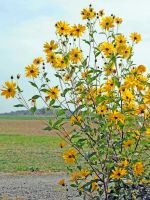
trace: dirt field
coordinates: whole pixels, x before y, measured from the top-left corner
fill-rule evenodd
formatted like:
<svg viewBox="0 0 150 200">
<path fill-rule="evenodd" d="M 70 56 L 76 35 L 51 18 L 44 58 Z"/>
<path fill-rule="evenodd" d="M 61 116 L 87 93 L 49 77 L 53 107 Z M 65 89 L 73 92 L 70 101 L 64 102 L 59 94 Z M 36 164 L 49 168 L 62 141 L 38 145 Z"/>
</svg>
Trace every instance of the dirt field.
<svg viewBox="0 0 150 200">
<path fill-rule="evenodd" d="M 50 133 L 49 131 L 42 130 L 46 127 L 47 121 L 45 120 L 0 120 L 0 134 L 15 134 L 20 134 L 25 135 L 23 134 L 32 135 L 49 135 Z M 51 130 L 51 134 L 55 134 L 55 132 Z"/>
</svg>

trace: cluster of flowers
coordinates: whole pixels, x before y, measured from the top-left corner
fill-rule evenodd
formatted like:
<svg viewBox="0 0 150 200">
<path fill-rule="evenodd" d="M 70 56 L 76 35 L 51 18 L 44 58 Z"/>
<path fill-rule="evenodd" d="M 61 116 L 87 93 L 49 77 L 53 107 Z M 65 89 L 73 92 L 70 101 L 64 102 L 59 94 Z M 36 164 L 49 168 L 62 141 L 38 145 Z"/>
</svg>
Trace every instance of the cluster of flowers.
<svg viewBox="0 0 150 200">
<path fill-rule="evenodd" d="M 75 164 L 78 170 L 71 170 L 71 175 L 72 186 L 78 190 L 80 194 L 88 195 L 93 198 L 98 195 L 103 199 L 107 199 L 116 195 L 123 199 L 127 197 L 135 195 L 140 195 L 138 189 L 139 184 L 144 184 L 145 188 L 149 182 L 147 168 L 147 150 L 148 140 L 150 136 L 150 127 L 149 122 L 150 114 L 150 73 L 146 73 L 146 67 L 143 65 L 136 66 L 132 60 L 134 45 L 141 41 L 141 35 L 135 32 L 130 34 L 130 41 L 128 41 L 125 35 L 119 32 L 119 27 L 123 20 L 113 15 L 107 17 L 102 9 L 97 14 L 91 5 L 81 11 L 82 19 L 87 23 L 84 25 L 79 24 L 71 26 L 67 23 L 63 21 L 57 22 L 55 26 L 56 29 L 57 41 L 52 40 L 44 44 L 44 51 L 46 55 L 46 62 L 52 66 L 56 71 L 55 75 L 60 81 L 59 86 L 53 86 L 47 75 L 48 68 L 45 67 L 44 59 L 40 57 L 35 59 L 32 64 L 25 67 L 26 77 L 32 79 L 31 85 L 38 89 L 39 94 L 32 97 L 35 107 L 37 98 L 41 98 L 48 108 L 59 108 L 60 110 L 57 114 L 58 120 L 54 124 L 50 121 L 49 130 L 56 129 L 62 132 L 65 141 L 70 147 L 64 151 L 63 157 L 66 164 Z M 19 86 L 13 80 L 5 83 L 2 89 L 2 95 L 8 98 L 16 96 L 23 105 L 26 106 L 20 95 L 21 91 Z M 63 126 L 67 119 L 70 120 L 71 131 L 69 131 Z M 66 186 L 65 179 L 59 181 L 59 185 Z M 40 87 L 35 83 L 38 78 L 42 81 Z M 59 147 L 64 148 L 65 144 L 63 141 Z M 81 38 L 88 34 L 88 40 Z M 66 115 L 66 111 L 70 112 L 71 116 Z M 134 184 L 135 191 L 131 189 Z M 85 44 L 86 46 L 85 51 L 83 50 Z"/>
</svg>

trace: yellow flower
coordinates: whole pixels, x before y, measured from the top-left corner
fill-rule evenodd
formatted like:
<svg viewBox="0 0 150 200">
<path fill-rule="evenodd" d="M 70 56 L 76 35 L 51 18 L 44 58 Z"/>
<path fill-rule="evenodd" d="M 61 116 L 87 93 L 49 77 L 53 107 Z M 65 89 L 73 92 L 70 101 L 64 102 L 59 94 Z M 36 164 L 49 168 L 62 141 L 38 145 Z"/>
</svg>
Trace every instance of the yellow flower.
<svg viewBox="0 0 150 200">
<path fill-rule="evenodd" d="M 107 113 L 108 112 L 108 108 L 104 105 L 100 105 L 102 106 L 98 106 L 96 109 L 96 111 L 99 115 L 103 115 Z"/>
<path fill-rule="evenodd" d="M 83 79 L 86 79 L 88 77 L 89 73 L 89 72 L 90 71 L 86 70 L 82 72 L 81 75 Z"/>
<path fill-rule="evenodd" d="M 113 44 L 108 42 L 105 42 L 99 45 L 99 49 L 103 52 L 106 57 L 110 57 L 115 51 L 114 45 Z"/>
<path fill-rule="evenodd" d="M 105 15 L 104 10 L 105 9 L 103 9 L 99 11 L 99 16 L 102 17 Z"/>
<path fill-rule="evenodd" d="M 80 172 L 79 174 L 79 172 L 75 172 L 71 174 L 71 180 L 72 182 L 76 182 L 79 177 Z"/>
<path fill-rule="evenodd" d="M 125 176 L 127 171 L 123 168 L 114 167 L 116 168 L 113 170 L 112 169 L 112 173 L 110 177 L 113 179 L 117 179 L 117 180 Z"/>
<path fill-rule="evenodd" d="M 106 30 L 110 30 L 109 29 L 114 27 L 114 19 L 110 16 L 105 16 L 107 17 L 103 17 L 100 23 L 101 28 Z"/>
<path fill-rule="evenodd" d="M 63 156 L 65 163 L 70 164 L 75 162 L 77 158 L 76 154 L 78 153 L 73 149 L 69 149 L 65 151 Z"/>
<path fill-rule="evenodd" d="M 48 53 L 52 52 L 52 51 L 57 49 L 58 48 L 58 44 L 54 42 L 56 41 L 52 40 L 48 43 L 47 41 L 44 45 L 44 52 Z"/>
<path fill-rule="evenodd" d="M 138 176 L 142 175 L 142 174 L 144 171 L 144 164 L 143 166 L 142 162 L 136 162 L 134 166 L 134 172 L 136 176 Z"/>
<path fill-rule="evenodd" d="M 82 93 L 84 91 L 85 87 L 83 84 L 81 85 L 76 88 L 76 92 L 78 93 Z"/>
<path fill-rule="evenodd" d="M 81 122 L 82 118 L 82 117 L 78 115 L 75 115 L 71 116 L 71 120 L 70 118 L 71 124 L 74 124 L 76 122 Z"/>
<path fill-rule="evenodd" d="M 133 140 L 128 140 L 123 142 L 123 147 L 126 148 L 131 147 L 132 144 L 133 146 L 134 142 Z"/>
<path fill-rule="evenodd" d="M 118 164 L 119 166 L 124 168 L 128 166 L 129 164 L 128 160 L 126 158 L 125 160 L 121 162 Z"/>
<path fill-rule="evenodd" d="M 63 21 L 58 21 L 55 26 L 56 28 L 56 32 L 60 35 L 64 35 L 65 36 L 69 35 L 70 31 L 70 27 L 69 24 Z"/>
<path fill-rule="evenodd" d="M 33 61 L 33 64 L 36 65 L 38 65 L 44 62 L 43 58 L 41 57 L 37 57 L 39 58 L 35 58 Z"/>
<path fill-rule="evenodd" d="M 131 33 L 130 37 L 133 42 L 138 43 L 141 41 L 141 35 L 135 32 L 133 33 Z"/>
<path fill-rule="evenodd" d="M 116 110 L 114 112 L 109 114 L 109 119 L 112 121 L 116 122 L 116 123 L 120 121 L 120 122 L 124 123 L 125 117 L 123 114 Z"/>
<path fill-rule="evenodd" d="M 150 128 L 147 128 L 146 131 L 146 136 L 150 137 Z"/>
<path fill-rule="evenodd" d="M 10 98 L 14 98 L 16 94 L 16 88 L 17 90 L 16 85 L 16 83 L 12 81 L 12 82 L 7 81 L 7 83 L 6 81 L 4 86 L 3 84 L 3 89 L 0 90 L 2 91 L 1 94 L 3 97 L 4 95 L 6 99 Z"/>
<path fill-rule="evenodd" d="M 115 85 L 112 79 L 110 79 L 112 78 L 108 79 L 104 85 L 103 90 L 105 92 L 109 92 L 109 91 L 114 89 Z"/>
<path fill-rule="evenodd" d="M 31 78 L 37 78 L 40 72 L 38 66 L 33 64 L 31 65 L 29 65 L 25 67 L 26 75 L 26 77 Z"/>
<path fill-rule="evenodd" d="M 53 88 L 49 88 L 47 92 L 48 97 L 51 97 L 49 98 L 56 100 L 54 99 L 58 99 L 58 94 L 59 96 L 60 90 L 57 88 L 59 87 L 51 87 Z"/>
<path fill-rule="evenodd" d="M 135 86 L 136 86 L 137 82 L 136 77 L 132 76 L 133 75 L 129 75 L 125 77 L 125 82 L 124 86 L 127 88 L 131 88 Z"/>
<path fill-rule="evenodd" d="M 82 169 L 79 173 L 80 177 L 85 178 L 91 173 L 87 170 L 85 169 Z"/>
<path fill-rule="evenodd" d="M 53 52 L 48 52 L 46 56 L 48 64 L 49 63 L 54 64 L 56 60 L 56 54 Z"/>
<path fill-rule="evenodd" d="M 115 39 L 116 45 L 117 47 L 124 46 L 126 44 L 126 40 L 125 36 L 121 34 L 122 35 L 117 36 Z"/>
<path fill-rule="evenodd" d="M 121 24 L 123 20 L 121 19 L 123 18 L 115 17 L 115 23 L 117 24 Z"/>
<path fill-rule="evenodd" d="M 88 19 L 93 19 L 96 15 L 96 13 L 93 8 L 89 7 L 91 8 L 86 8 L 81 11 L 82 18 L 83 20 Z"/>
<path fill-rule="evenodd" d="M 72 26 L 70 31 L 70 35 L 76 37 L 81 37 L 83 34 L 86 28 L 86 27 L 80 24 Z"/>
<path fill-rule="evenodd" d="M 108 76 L 115 72 L 115 64 L 112 62 L 110 63 L 104 67 L 105 75 Z"/>
<path fill-rule="evenodd" d="M 98 177 L 96 176 L 92 178 L 92 191 L 97 191 L 98 189 Z"/>
<path fill-rule="evenodd" d="M 65 186 L 65 181 L 66 180 L 62 179 L 60 180 L 59 180 L 58 184 L 62 186 Z"/>
<path fill-rule="evenodd" d="M 68 74 L 64 75 L 63 79 L 64 77 L 64 81 L 66 81 L 66 82 L 71 80 L 72 75 L 71 74 Z"/>
<path fill-rule="evenodd" d="M 73 48 L 70 52 L 70 60 L 75 63 L 77 63 L 81 61 L 83 57 L 83 55 L 81 51 L 82 50 L 80 50 L 77 48 Z"/>
<path fill-rule="evenodd" d="M 137 71 L 138 73 L 142 73 L 146 72 L 146 67 L 144 65 L 140 65 L 137 67 Z"/>
<path fill-rule="evenodd" d="M 134 96 L 130 90 L 126 89 L 125 92 L 122 93 L 122 99 L 126 102 L 130 102 L 134 100 Z"/>
<path fill-rule="evenodd" d="M 66 145 L 64 142 L 60 142 L 62 143 L 59 143 L 59 147 L 62 148 Z"/>
<path fill-rule="evenodd" d="M 69 66 L 70 63 L 68 58 L 68 60 L 65 60 L 65 57 L 61 55 L 58 55 L 54 61 L 53 66 L 53 67 L 61 69 L 63 69 Z"/>
<path fill-rule="evenodd" d="M 146 93 L 146 95 L 144 97 L 144 103 L 146 104 L 150 104 L 150 88 Z"/>
<path fill-rule="evenodd" d="M 121 45 L 123 46 L 119 46 L 117 49 L 117 52 L 124 58 L 126 59 L 130 57 L 129 56 L 131 55 L 131 50 L 132 50 L 130 46 L 125 45 Z"/>
</svg>

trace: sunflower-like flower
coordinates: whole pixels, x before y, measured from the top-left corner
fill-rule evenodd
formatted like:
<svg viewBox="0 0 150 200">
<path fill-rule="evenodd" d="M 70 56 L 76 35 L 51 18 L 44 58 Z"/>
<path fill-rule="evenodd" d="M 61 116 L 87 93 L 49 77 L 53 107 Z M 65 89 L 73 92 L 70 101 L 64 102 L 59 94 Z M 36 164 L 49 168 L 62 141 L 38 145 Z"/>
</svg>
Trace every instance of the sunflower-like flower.
<svg viewBox="0 0 150 200">
<path fill-rule="evenodd" d="M 59 146 L 61 149 L 65 147 L 63 146 L 67 145 L 63 142 L 61 142 L 60 141 Z"/>
<path fill-rule="evenodd" d="M 92 178 L 92 184 L 91 182 L 92 189 L 91 187 L 92 191 L 97 191 L 98 189 L 98 176 L 96 176 Z"/>
<path fill-rule="evenodd" d="M 125 102 L 130 102 L 134 100 L 134 94 L 133 96 L 132 91 L 129 90 L 127 89 L 126 88 L 125 92 L 122 93 L 122 98 L 124 101 Z"/>
<path fill-rule="evenodd" d="M 66 180 L 62 179 L 60 180 L 59 180 L 58 184 L 64 187 L 65 185 L 65 181 Z"/>
<path fill-rule="evenodd" d="M 37 78 L 40 72 L 38 66 L 34 64 L 30 64 L 32 65 L 29 65 L 25 67 L 26 77 L 31 78 Z"/>
<path fill-rule="evenodd" d="M 150 137 L 150 128 L 147 128 L 146 131 L 146 136 Z"/>
<path fill-rule="evenodd" d="M 82 169 L 79 173 L 80 177 L 83 178 L 87 178 L 85 177 L 89 176 L 90 173 L 89 170 L 85 169 Z"/>
<path fill-rule="evenodd" d="M 77 63 L 81 61 L 83 57 L 83 55 L 81 51 L 81 50 L 78 49 L 78 47 L 74 48 L 70 51 L 70 60 L 75 63 Z"/>
<path fill-rule="evenodd" d="M 122 161 L 118 164 L 118 165 L 123 168 L 125 168 L 129 165 L 129 161 L 126 159 Z"/>
<path fill-rule="evenodd" d="M 121 34 L 122 35 L 118 35 L 115 39 L 116 45 L 118 47 L 126 45 L 126 40 L 125 36 Z"/>
<path fill-rule="evenodd" d="M 109 119 L 113 122 L 118 123 L 119 122 L 124 123 L 125 118 L 124 114 L 123 114 L 120 112 L 116 110 L 115 111 L 109 114 Z"/>
<path fill-rule="evenodd" d="M 51 52 L 47 53 L 46 59 L 47 57 L 47 62 L 51 64 L 54 64 L 56 60 L 56 54 L 54 52 Z"/>
<path fill-rule="evenodd" d="M 70 31 L 70 35 L 76 37 L 81 37 L 86 29 L 86 27 L 80 24 L 76 25 L 75 25 L 71 27 Z"/>
<path fill-rule="evenodd" d="M 6 99 L 10 98 L 14 98 L 16 94 L 17 90 L 16 85 L 16 83 L 12 81 L 10 81 L 12 82 L 8 81 L 4 83 L 6 84 L 2 86 L 4 87 L 0 90 L 2 91 L 1 94 L 3 97 L 4 95 Z"/>
<path fill-rule="evenodd" d="M 71 116 L 70 122 L 72 123 L 70 124 L 74 124 L 76 122 L 81 122 L 82 118 L 80 115 L 75 115 Z"/>
<path fill-rule="evenodd" d="M 39 58 L 35 58 L 33 61 L 34 66 L 35 65 L 39 65 L 44 62 L 43 58 L 41 57 L 37 57 Z"/>
<path fill-rule="evenodd" d="M 48 97 L 55 100 L 58 99 L 58 98 L 60 91 L 58 88 L 59 87 L 52 87 L 48 89 L 47 93 Z"/>
<path fill-rule="evenodd" d="M 63 21 L 58 21 L 55 26 L 56 28 L 56 32 L 60 35 L 64 35 L 65 36 L 69 35 L 70 31 L 70 25 L 67 23 Z"/>
<path fill-rule="evenodd" d="M 67 82 L 71 80 L 72 75 L 70 74 L 65 74 L 63 78 L 65 82 L 66 81 Z"/>
<path fill-rule="evenodd" d="M 71 180 L 72 182 L 76 182 L 78 179 L 80 175 L 80 172 L 73 172 L 71 175 Z"/>
<path fill-rule="evenodd" d="M 124 59 L 128 59 L 131 54 L 132 50 L 131 46 L 123 45 L 121 47 L 120 45 L 117 49 L 118 54 L 120 54 Z"/>
<path fill-rule="evenodd" d="M 106 114 L 108 111 L 108 110 L 107 106 L 103 105 L 99 106 L 96 108 L 96 110 L 97 114 L 102 115 Z"/>
<path fill-rule="evenodd" d="M 113 17 L 109 16 L 106 16 L 102 18 L 100 24 L 101 28 L 107 30 L 108 30 L 114 27 L 114 21 Z"/>
<path fill-rule="evenodd" d="M 89 7 L 91 8 L 86 8 L 81 11 L 82 18 L 83 20 L 88 19 L 93 19 L 96 15 L 96 13 L 93 8 Z"/>
<path fill-rule="evenodd" d="M 115 23 L 119 25 L 120 24 L 123 22 L 122 18 L 116 17 L 115 18 Z"/>
<path fill-rule="evenodd" d="M 104 10 L 105 9 L 99 10 L 99 13 L 98 13 L 100 17 L 103 17 L 105 15 Z"/>
<path fill-rule="evenodd" d="M 144 166 L 142 162 L 136 162 L 134 166 L 134 172 L 136 176 L 138 176 L 142 175 L 142 174 L 144 171 Z"/>
<path fill-rule="evenodd" d="M 146 104 L 150 104 L 150 88 L 146 93 L 144 97 L 144 103 Z"/>
<path fill-rule="evenodd" d="M 112 169 L 112 173 L 110 177 L 113 179 L 117 179 L 117 180 L 125 176 L 127 171 L 123 168 L 114 167 L 116 168 L 113 170 Z"/>
<path fill-rule="evenodd" d="M 99 45 L 99 49 L 103 52 L 106 57 L 108 57 L 112 55 L 115 51 L 114 45 L 113 44 L 108 42 L 105 42 Z"/>
<path fill-rule="evenodd" d="M 132 146 L 134 143 L 134 141 L 132 140 L 128 140 L 123 142 L 123 146 L 124 148 L 128 148 Z"/>
<path fill-rule="evenodd" d="M 131 33 L 130 37 L 132 41 L 136 43 L 136 44 L 140 42 L 142 39 L 140 34 L 135 32 L 133 33 Z"/>
<path fill-rule="evenodd" d="M 77 158 L 77 152 L 73 149 L 69 149 L 65 151 L 63 156 L 65 163 L 70 164 L 75 162 Z"/>
<path fill-rule="evenodd" d="M 52 51 L 57 49 L 58 48 L 58 44 L 54 42 L 56 41 L 52 40 L 48 43 L 48 42 L 45 43 L 43 47 L 44 47 L 44 52 L 48 53 L 52 52 Z"/>
</svg>

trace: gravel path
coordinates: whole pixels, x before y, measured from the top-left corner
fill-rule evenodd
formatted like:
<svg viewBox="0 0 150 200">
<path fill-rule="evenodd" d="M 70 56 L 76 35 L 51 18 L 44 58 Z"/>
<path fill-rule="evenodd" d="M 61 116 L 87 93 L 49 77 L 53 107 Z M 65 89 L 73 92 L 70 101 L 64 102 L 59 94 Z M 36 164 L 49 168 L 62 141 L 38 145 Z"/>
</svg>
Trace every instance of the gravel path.
<svg viewBox="0 0 150 200">
<path fill-rule="evenodd" d="M 5 194 L 6 194 L 12 199 L 13 199 L 18 196 L 23 197 L 24 197 L 28 200 L 65 200 L 67 199 L 66 194 L 67 194 L 65 190 L 57 184 L 60 179 L 62 178 L 66 178 L 67 177 L 64 174 L 60 175 L 12 175 L 0 175 L 0 199 Z M 71 192 L 73 193 L 69 194 L 70 198 L 68 199 L 73 200 L 81 200 L 81 198 L 77 197 L 75 197 L 76 192 Z"/>
</svg>

